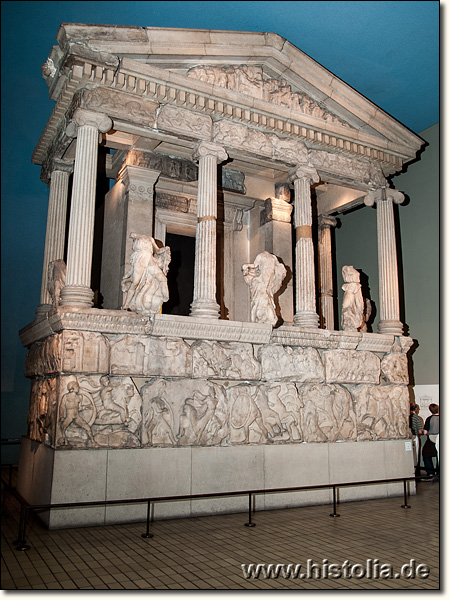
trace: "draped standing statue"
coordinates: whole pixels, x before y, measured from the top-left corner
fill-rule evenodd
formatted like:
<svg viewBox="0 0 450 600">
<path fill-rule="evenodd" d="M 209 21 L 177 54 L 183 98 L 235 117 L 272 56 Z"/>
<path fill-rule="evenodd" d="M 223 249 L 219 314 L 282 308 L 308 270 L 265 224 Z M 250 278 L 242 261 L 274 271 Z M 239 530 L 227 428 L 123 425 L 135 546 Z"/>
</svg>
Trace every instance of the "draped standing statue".
<svg viewBox="0 0 450 600">
<path fill-rule="evenodd" d="M 130 236 L 133 240 L 132 253 L 130 260 L 131 265 L 129 270 L 122 280 L 123 301 L 122 309 L 131 311 L 148 316 L 160 312 L 163 303 L 168 301 L 169 297 L 167 278 L 168 267 L 171 259 L 170 249 L 167 245 L 160 249 L 152 237 L 131 232 Z"/>
<path fill-rule="evenodd" d="M 342 269 L 342 275 L 345 283 L 342 286 L 344 294 L 342 305 L 341 324 L 343 330 L 352 331 L 361 331 L 365 323 L 364 315 L 365 309 L 364 302 L 361 290 L 360 275 L 358 271 L 351 266 L 344 266 Z"/>
<path fill-rule="evenodd" d="M 251 300 L 251 322 L 276 324 L 278 319 L 273 296 L 280 288 L 287 272 L 283 264 L 279 261 L 277 257 L 265 251 L 256 256 L 254 264 L 243 264 L 242 271 L 245 281 L 250 288 Z"/>
</svg>

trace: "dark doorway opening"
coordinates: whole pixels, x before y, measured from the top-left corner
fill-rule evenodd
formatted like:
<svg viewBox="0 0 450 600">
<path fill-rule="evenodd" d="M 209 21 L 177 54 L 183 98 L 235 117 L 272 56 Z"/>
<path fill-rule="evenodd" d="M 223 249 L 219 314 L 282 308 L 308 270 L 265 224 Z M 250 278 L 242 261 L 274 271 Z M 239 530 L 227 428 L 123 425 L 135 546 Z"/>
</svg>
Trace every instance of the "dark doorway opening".
<svg viewBox="0 0 450 600">
<path fill-rule="evenodd" d="M 191 237 L 167 233 L 166 238 L 165 245 L 170 247 L 171 251 L 171 260 L 167 277 L 168 281 L 169 295 L 169 301 L 163 304 L 162 309 L 163 314 L 167 314 L 188 316 L 190 312 L 190 308 L 193 298 L 194 272 L 195 248 L 195 237 Z"/>
</svg>

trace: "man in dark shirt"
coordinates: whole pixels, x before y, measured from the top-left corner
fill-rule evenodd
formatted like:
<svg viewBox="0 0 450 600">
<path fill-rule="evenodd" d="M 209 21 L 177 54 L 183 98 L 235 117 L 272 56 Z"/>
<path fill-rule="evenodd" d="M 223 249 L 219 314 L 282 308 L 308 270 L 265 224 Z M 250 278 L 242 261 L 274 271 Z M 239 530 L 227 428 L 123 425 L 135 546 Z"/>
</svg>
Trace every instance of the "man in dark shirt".
<svg viewBox="0 0 450 600">
<path fill-rule="evenodd" d="M 423 456 L 424 464 L 428 477 L 432 477 L 435 476 L 435 480 L 439 480 L 439 459 L 436 448 L 436 441 L 438 440 L 439 432 L 439 405 L 433 403 L 428 406 L 431 414 L 426 420 L 423 430 L 419 433 L 422 433 L 428 437 L 428 439 L 423 448 L 422 454 Z M 433 457 L 436 457 L 436 469 L 433 464 Z"/>
</svg>

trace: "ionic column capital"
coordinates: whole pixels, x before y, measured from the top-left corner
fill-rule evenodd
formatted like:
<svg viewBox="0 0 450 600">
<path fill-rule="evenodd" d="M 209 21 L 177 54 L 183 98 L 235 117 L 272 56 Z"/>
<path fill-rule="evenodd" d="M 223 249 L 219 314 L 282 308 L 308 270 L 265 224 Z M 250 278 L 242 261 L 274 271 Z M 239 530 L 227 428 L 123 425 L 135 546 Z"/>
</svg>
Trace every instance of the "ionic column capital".
<svg viewBox="0 0 450 600">
<path fill-rule="evenodd" d="M 76 137 L 78 128 L 85 126 L 91 126 L 96 128 L 101 133 L 105 133 L 111 129 L 113 125 L 112 119 L 105 114 L 84 109 L 78 108 L 74 113 L 71 121 L 66 129 L 66 134 L 70 137 Z"/>
<path fill-rule="evenodd" d="M 319 229 L 323 229 L 327 228 L 334 227 L 337 225 L 337 218 L 332 216 L 319 214 L 318 219 L 318 225 Z"/>
<path fill-rule="evenodd" d="M 320 181 L 320 177 L 316 169 L 308 165 L 297 165 L 294 169 L 289 172 L 288 177 L 288 181 L 291 183 L 301 179 L 308 179 L 310 184 L 318 183 Z"/>
<path fill-rule="evenodd" d="M 61 159 L 53 159 L 50 164 L 49 174 L 50 178 L 55 171 L 58 171 L 70 174 L 73 172 L 74 164 L 73 162 L 68 162 Z"/>
<path fill-rule="evenodd" d="M 219 145 L 212 142 L 200 141 L 195 147 L 192 157 L 195 162 L 198 162 L 200 158 L 208 156 L 214 156 L 216 159 L 218 164 L 223 162 L 228 159 L 228 155 L 222 146 Z"/>
<path fill-rule="evenodd" d="M 404 194 L 397 190 L 392 189 L 385 187 L 383 187 L 368 193 L 364 199 L 364 204 L 367 206 L 374 206 L 375 203 L 381 202 L 389 200 L 394 202 L 396 204 L 402 204 L 404 201 Z"/>
</svg>

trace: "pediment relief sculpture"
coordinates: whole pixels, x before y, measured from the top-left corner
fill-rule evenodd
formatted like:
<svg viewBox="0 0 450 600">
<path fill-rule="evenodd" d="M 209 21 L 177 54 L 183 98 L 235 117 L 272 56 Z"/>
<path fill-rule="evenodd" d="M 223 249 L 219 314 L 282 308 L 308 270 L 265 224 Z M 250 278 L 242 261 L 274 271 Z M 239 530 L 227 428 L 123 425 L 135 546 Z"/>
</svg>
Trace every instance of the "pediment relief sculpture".
<svg viewBox="0 0 450 600">
<path fill-rule="evenodd" d="M 324 109 L 316 102 L 305 94 L 294 92 L 285 79 L 268 78 L 264 73 L 261 66 L 242 65 L 240 66 L 221 67 L 215 66 L 196 66 L 188 71 L 187 76 L 214 85 L 221 87 L 274 104 L 285 107 L 295 112 L 306 114 L 326 121 L 348 126 L 346 122 Z"/>
</svg>

